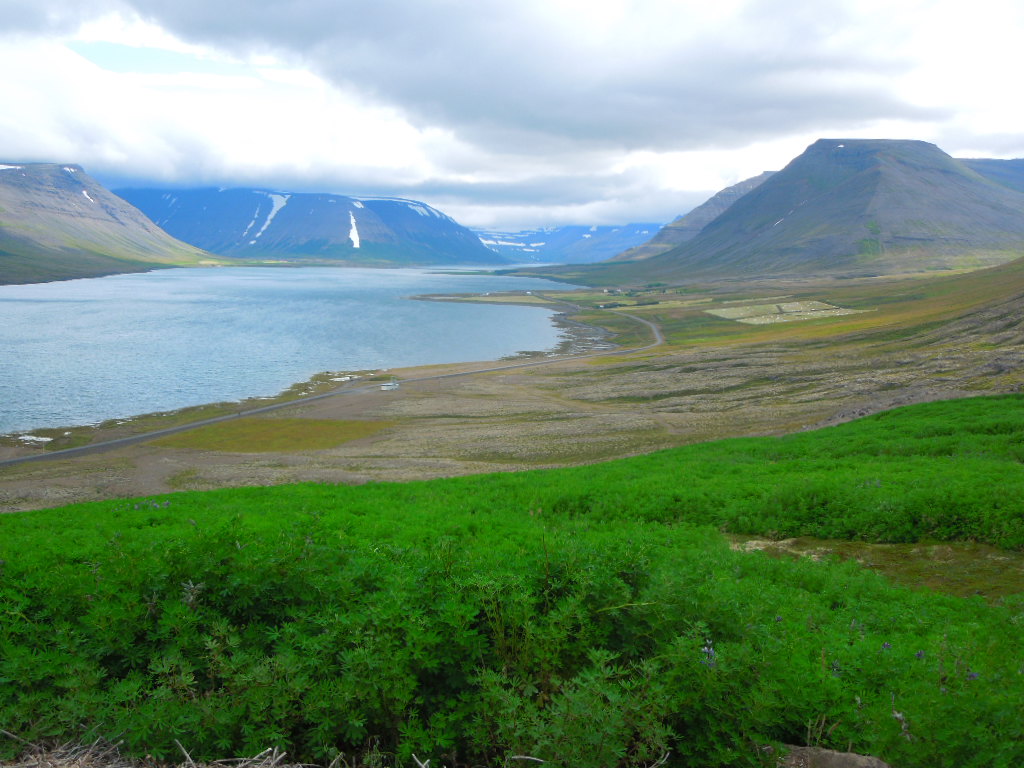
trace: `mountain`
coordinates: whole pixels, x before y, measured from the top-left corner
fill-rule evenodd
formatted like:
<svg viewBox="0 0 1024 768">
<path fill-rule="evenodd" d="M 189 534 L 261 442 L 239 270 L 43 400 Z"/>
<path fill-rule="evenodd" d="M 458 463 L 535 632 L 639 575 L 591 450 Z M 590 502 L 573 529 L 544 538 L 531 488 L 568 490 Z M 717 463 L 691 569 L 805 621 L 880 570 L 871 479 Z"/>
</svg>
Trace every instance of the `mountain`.
<svg viewBox="0 0 1024 768">
<path fill-rule="evenodd" d="M 580 267 L 571 278 L 600 284 L 680 281 L 693 278 L 804 276 L 864 276 L 938 270 L 978 268 L 1003 263 L 1024 255 L 1024 193 L 989 179 L 925 141 L 821 139 L 781 170 L 741 197 L 690 240 L 647 260 Z"/>
<path fill-rule="evenodd" d="M 516 232 L 503 232 L 474 230 L 486 246 L 510 260 L 521 263 L 532 262 L 568 264 L 592 263 L 608 259 L 623 251 L 647 240 L 661 225 L 651 223 L 634 223 L 620 226 L 563 226 Z"/>
<path fill-rule="evenodd" d="M 139 211 L 92 179 L 80 166 L 42 163 L 0 164 L 0 284 L 41 282 L 147 270 L 160 266 L 194 264 L 210 256 L 198 249 L 175 240 L 156 226 Z"/>
<path fill-rule="evenodd" d="M 663 253 L 697 236 L 704 227 L 728 209 L 735 201 L 767 180 L 775 172 L 767 171 L 758 176 L 745 180 L 721 190 L 708 200 L 688 213 L 677 218 L 663 228 L 650 240 L 617 254 L 613 260 L 640 260 Z"/>
<path fill-rule="evenodd" d="M 997 159 L 960 159 L 961 162 L 976 172 L 1002 185 L 1024 193 L 1024 159 L 1001 160 Z"/>
<path fill-rule="evenodd" d="M 365 264 L 508 264 L 507 260 L 483 246 L 478 237 L 446 215 L 421 202 L 395 198 L 358 198 L 329 194 L 275 192 L 258 189 L 120 189 L 116 193 L 137 207 L 166 231 L 188 243 L 220 255 L 248 259 L 313 259 Z"/>
</svg>

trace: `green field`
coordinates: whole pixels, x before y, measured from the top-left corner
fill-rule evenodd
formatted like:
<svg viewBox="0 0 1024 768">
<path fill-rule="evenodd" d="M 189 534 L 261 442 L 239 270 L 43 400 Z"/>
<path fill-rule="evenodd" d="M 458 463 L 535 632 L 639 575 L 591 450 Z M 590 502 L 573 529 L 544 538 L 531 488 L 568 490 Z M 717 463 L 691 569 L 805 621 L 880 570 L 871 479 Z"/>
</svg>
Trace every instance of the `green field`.
<svg viewBox="0 0 1024 768">
<path fill-rule="evenodd" d="M 766 746 L 804 743 L 876 755 L 897 766 L 1011 766 L 1024 764 L 1024 584 L 986 601 L 900 587 L 851 562 L 784 559 L 732 550 L 721 532 L 893 542 L 984 542 L 1008 550 L 1024 551 L 1024 397 L 1004 396 L 911 406 L 828 429 L 783 437 L 719 441 L 584 467 L 397 484 L 305 485 L 185 493 L 13 514 L 0 518 L 0 726 L 32 742 L 121 737 L 129 754 L 174 758 L 178 738 L 198 760 L 284 747 L 294 759 L 325 763 L 342 754 L 349 765 L 412 765 L 411 754 L 447 765 L 512 765 L 511 755 L 532 755 L 559 766 L 649 766 L 668 753 L 668 766 L 774 765 Z"/>
<path fill-rule="evenodd" d="M 294 418 L 247 418 L 205 426 L 159 439 L 155 444 L 176 448 L 252 453 L 283 451 L 323 450 L 334 447 L 348 441 L 368 437 L 392 425 L 392 422 L 372 421 L 346 421 Z"/>
</svg>

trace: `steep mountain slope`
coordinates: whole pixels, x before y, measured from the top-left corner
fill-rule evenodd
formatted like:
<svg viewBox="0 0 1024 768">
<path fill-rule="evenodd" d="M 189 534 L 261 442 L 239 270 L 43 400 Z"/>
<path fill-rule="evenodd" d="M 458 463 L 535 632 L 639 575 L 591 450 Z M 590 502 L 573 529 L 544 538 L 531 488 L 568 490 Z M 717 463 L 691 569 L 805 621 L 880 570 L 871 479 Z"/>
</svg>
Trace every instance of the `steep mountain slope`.
<svg viewBox="0 0 1024 768">
<path fill-rule="evenodd" d="M 982 177 L 925 141 L 819 140 L 781 171 L 735 204 L 707 227 L 694 240 L 657 258 L 674 261 L 673 270 L 688 269 L 767 274 L 811 272 L 886 273 L 918 269 L 958 267 L 1011 260 L 1024 250 L 1024 196 Z M 986 259 L 980 252 L 1003 252 Z"/>
<path fill-rule="evenodd" d="M 195 264 L 208 255 L 171 237 L 125 201 L 107 190 L 76 165 L 24 163 L 0 165 L 0 284 L 39 282 L 145 270 L 172 264 Z"/>
<path fill-rule="evenodd" d="M 724 189 L 688 213 L 677 218 L 660 230 L 651 240 L 620 253 L 614 257 L 614 261 L 643 259 L 663 253 L 697 236 L 703 228 L 727 210 L 736 200 L 759 186 L 775 173 L 767 170 L 758 176 L 745 180 Z"/>
<path fill-rule="evenodd" d="M 960 161 L 976 172 L 998 183 L 1024 193 L 1024 159 L 1001 160 L 997 159 L 975 159 L 960 159 Z"/>
<path fill-rule="evenodd" d="M 570 264 L 592 263 L 606 260 L 625 250 L 643 242 L 661 227 L 655 223 L 632 223 L 620 226 L 563 226 L 516 232 L 503 232 L 474 230 L 485 245 L 513 261 L 524 263 L 532 262 Z"/>
<path fill-rule="evenodd" d="M 116 192 L 176 237 L 212 252 L 237 258 L 262 259 L 327 259 L 354 263 L 421 264 L 504 264 L 509 262 L 484 246 L 477 237 L 449 217 L 426 204 L 410 200 L 386 198 L 356 198 L 327 194 L 273 192 L 255 189 L 193 189 L 189 190 L 125 189 Z"/>
</svg>

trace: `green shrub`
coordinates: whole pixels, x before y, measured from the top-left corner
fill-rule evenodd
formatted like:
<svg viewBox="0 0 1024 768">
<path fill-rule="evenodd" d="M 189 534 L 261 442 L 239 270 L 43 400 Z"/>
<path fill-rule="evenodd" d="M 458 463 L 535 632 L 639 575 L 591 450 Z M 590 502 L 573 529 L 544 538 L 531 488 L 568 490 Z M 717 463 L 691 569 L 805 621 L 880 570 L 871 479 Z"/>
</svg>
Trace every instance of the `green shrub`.
<svg viewBox="0 0 1024 768">
<path fill-rule="evenodd" d="M 162 498 L 81 505 L 0 517 L 0 724 L 30 741 L 121 736 L 132 754 L 171 758 L 180 739 L 196 758 L 216 758 L 279 746 L 297 759 L 326 762 L 337 755 L 409 766 L 412 754 L 450 764 L 508 764 L 513 755 L 532 755 L 562 766 L 648 766 L 668 753 L 670 765 L 772 765 L 766 745 L 808 743 L 875 754 L 899 766 L 1008 766 L 1024 763 L 1024 636 L 1024 600 L 1011 598 L 998 605 L 899 589 L 852 564 L 783 561 L 731 551 L 715 529 L 903 541 L 922 537 L 987 540 L 1007 547 L 1023 547 L 1021 469 L 1012 448 L 1022 429 L 1018 397 L 919 406 L 817 433 L 709 444 L 585 468 L 359 487 L 312 485 L 178 494 Z"/>
</svg>

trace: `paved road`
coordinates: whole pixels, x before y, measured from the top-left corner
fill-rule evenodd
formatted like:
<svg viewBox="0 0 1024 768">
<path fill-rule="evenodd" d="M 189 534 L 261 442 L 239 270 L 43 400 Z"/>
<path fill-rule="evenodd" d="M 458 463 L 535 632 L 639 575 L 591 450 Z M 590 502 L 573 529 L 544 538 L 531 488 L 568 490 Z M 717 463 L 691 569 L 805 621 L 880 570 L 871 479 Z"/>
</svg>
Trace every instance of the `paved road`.
<svg viewBox="0 0 1024 768">
<path fill-rule="evenodd" d="M 204 426 L 270 412 L 329 398 L 379 390 L 379 382 L 371 385 L 338 389 L 326 393 L 250 409 L 241 410 L 235 413 L 201 420 L 177 426 L 89 445 L 4 460 L 0 460 L 0 467 L 9 466 L 32 462 L 58 460 L 108 451 L 179 433 Z M 552 364 L 557 362 L 635 353 L 654 348 L 665 343 L 661 329 L 654 323 L 633 314 L 619 313 L 649 327 L 654 338 L 653 343 L 640 347 L 591 353 L 569 357 L 563 357 L 495 366 L 487 368 L 421 377 L 403 379 L 400 383 L 407 383 L 445 379 Z"/>
</svg>

